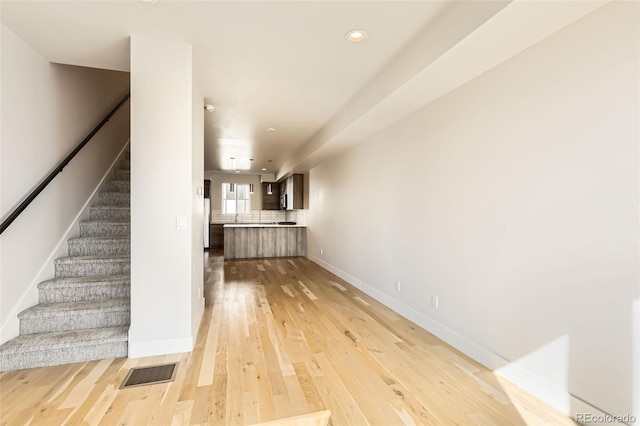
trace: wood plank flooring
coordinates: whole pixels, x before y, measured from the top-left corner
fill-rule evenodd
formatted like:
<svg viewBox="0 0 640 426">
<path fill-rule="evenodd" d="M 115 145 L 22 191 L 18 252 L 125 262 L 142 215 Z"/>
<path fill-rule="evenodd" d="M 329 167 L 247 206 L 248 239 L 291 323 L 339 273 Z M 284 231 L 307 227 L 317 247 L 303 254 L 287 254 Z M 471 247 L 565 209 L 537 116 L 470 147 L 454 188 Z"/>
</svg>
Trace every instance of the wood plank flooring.
<svg viewBox="0 0 640 426">
<path fill-rule="evenodd" d="M 110 425 L 401 425 L 516 425 L 533 424 L 574 425 L 572 421 L 498 376 L 305 258 L 290 258 L 224 261 L 221 256 L 206 254 L 206 309 L 194 351 L 190 353 L 134 359 L 112 359 L 61 366 L 0 373 L 0 425 L 48 425 L 71 424 Z M 130 368 L 177 361 L 180 365 L 174 382 L 119 390 Z"/>
</svg>

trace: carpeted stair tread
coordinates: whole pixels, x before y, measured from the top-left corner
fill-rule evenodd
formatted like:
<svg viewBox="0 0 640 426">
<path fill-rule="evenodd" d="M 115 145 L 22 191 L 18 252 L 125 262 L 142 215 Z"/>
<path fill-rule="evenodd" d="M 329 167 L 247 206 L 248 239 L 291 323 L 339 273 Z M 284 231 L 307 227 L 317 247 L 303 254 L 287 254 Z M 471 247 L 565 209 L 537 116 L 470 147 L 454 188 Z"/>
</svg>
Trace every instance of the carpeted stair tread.
<svg viewBox="0 0 640 426">
<path fill-rule="evenodd" d="M 119 221 L 124 221 L 129 222 L 130 214 L 130 206 L 94 206 L 90 208 L 90 220 L 87 222 L 99 221 L 97 220 L 104 221 L 110 220 Z"/>
<path fill-rule="evenodd" d="M 130 193 L 130 181 L 126 180 L 112 180 L 106 183 L 105 190 L 109 192 Z"/>
<path fill-rule="evenodd" d="M 98 205 L 90 207 L 91 210 L 105 210 L 124 211 L 130 211 L 130 206 L 111 206 L 101 205 Z"/>
<path fill-rule="evenodd" d="M 94 301 L 100 300 L 126 298 L 130 297 L 130 275 L 97 275 L 95 276 L 86 276 L 62 278 L 55 278 L 38 284 L 38 293 L 39 303 L 43 304 L 69 302 Z"/>
<path fill-rule="evenodd" d="M 23 335 L 98 328 L 130 325 L 130 302 L 128 297 L 120 299 L 105 299 L 93 301 L 66 302 L 36 305 L 18 314 L 19 322 L 19 334 Z"/>
<path fill-rule="evenodd" d="M 122 192 L 103 190 L 105 191 L 101 191 L 99 195 L 111 196 L 119 196 L 117 197 L 124 196 L 128 196 L 131 194 Z"/>
<path fill-rule="evenodd" d="M 114 177 L 115 180 L 129 180 L 130 178 L 130 170 L 121 169 L 117 169 L 115 172 Z"/>
<path fill-rule="evenodd" d="M 130 236 L 88 236 L 86 237 L 73 237 L 68 239 L 68 243 L 91 242 L 89 241 L 104 242 L 126 242 L 130 241 Z"/>
<path fill-rule="evenodd" d="M 130 299 L 122 298 L 124 299 L 110 299 L 97 301 L 79 302 L 70 302 L 46 304 L 39 304 L 22 311 L 18 316 L 19 319 L 23 319 L 39 317 L 67 316 L 76 313 L 85 313 L 93 311 L 107 312 L 126 311 L 130 311 Z"/>
<path fill-rule="evenodd" d="M 118 275 L 129 274 L 131 263 L 129 253 L 122 255 L 103 255 L 81 256 L 72 256 L 55 259 L 54 264 L 55 274 L 55 278 L 92 276 L 113 275 Z"/>
<path fill-rule="evenodd" d="M 100 284 L 115 285 L 130 284 L 130 279 L 129 275 L 105 275 L 103 276 L 73 277 L 61 278 L 56 278 L 45 281 L 38 284 L 38 290 L 44 290 L 52 288 L 74 288 L 80 286 L 87 286 Z"/>
<path fill-rule="evenodd" d="M 78 348 L 91 345 L 124 342 L 128 341 L 128 326 L 121 326 L 117 327 L 110 327 L 78 330 L 59 332 L 35 334 L 17 336 L 13 339 L 0 346 L 0 355 L 11 354 L 18 354 L 24 352 L 33 352 L 42 350 L 65 349 Z"/>
<path fill-rule="evenodd" d="M 100 219 L 96 220 L 93 220 L 81 221 L 80 224 L 104 224 L 108 225 L 111 224 L 120 225 L 120 224 L 124 225 L 129 224 L 130 220 L 125 220 L 119 219 L 121 220 L 107 219 Z M 107 207 L 105 206 L 100 206 L 103 207 Z M 126 208 L 129 209 L 129 207 Z"/>
<path fill-rule="evenodd" d="M 124 219 L 120 219 L 116 220 L 112 219 L 101 219 L 99 220 L 83 221 L 79 223 L 81 237 L 102 236 L 130 236 L 130 220 Z"/>
<path fill-rule="evenodd" d="M 117 205 L 126 206 L 130 204 L 130 192 L 114 192 L 102 191 L 99 195 L 99 202 L 98 200 L 99 205 Z"/>
<path fill-rule="evenodd" d="M 87 236 L 85 237 L 70 238 L 68 241 L 68 252 L 69 256 L 111 255 L 125 255 L 130 254 L 130 236 Z"/>
<path fill-rule="evenodd" d="M 56 264 L 65 264 L 90 262 L 101 263 L 116 263 L 130 261 L 130 255 L 94 255 L 92 256 L 71 256 L 63 257 L 55 259 Z"/>
</svg>

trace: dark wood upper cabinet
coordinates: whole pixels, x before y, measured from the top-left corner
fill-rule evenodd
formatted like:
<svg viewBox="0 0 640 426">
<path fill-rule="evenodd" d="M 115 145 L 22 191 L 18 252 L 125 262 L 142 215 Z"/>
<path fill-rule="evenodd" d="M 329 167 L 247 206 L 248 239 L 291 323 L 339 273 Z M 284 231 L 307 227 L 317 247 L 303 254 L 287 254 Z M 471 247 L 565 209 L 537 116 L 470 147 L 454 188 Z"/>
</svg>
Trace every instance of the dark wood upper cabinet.
<svg viewBox="0 0 640 426">
<path fill-rule="evenodd" d="M 280 203 L 279 199 L 280 195 L 279 184 L 275 183 L 271 183 L 272 190 L 272 194 L 268 194 L 268 188 L 269 183 L 264 182 L 261 184 L 262 194 L 262 210 L 280 210 Z"/>
<path fill-rule="evenodd" d="M 304 176 L 301 174 L 294 174 L 283 180 L 272 184 L 272 193 L 270 196 L 267 191 L 267 187 L 268 183 L 262 183 L 262 206 L 263 210 L 278 210 L 283 209 L 280 204 L 280 197 L 286 194 L 286 210 L 303 209 L 303 198 Z"/>
</svg>

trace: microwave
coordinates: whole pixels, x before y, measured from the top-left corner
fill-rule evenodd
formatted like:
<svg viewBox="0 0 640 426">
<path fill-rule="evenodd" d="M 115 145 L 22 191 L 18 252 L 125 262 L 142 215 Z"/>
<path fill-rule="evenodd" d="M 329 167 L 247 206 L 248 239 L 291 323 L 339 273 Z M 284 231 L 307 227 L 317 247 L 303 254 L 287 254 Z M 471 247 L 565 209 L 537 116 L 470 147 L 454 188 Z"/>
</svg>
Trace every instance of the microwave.
<svg viewBox="0 0 640 426">
<path fill-rule="evenodd" d="M 286 210 L 287 208 L 287 194 L 284 194 L 280 196 L 280 209 L 282 209 Z"/>
</svg>

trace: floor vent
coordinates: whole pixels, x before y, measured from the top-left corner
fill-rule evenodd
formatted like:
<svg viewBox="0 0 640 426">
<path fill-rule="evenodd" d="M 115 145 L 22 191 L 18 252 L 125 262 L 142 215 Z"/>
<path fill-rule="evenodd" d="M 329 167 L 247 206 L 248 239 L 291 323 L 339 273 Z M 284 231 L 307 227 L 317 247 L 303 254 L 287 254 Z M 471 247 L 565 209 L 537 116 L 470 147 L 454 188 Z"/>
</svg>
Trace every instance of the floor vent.
<svg viewBox="0 0 640 426">
<path fill-rule="evenodd" d="M 174 380 L 177 369 L 177 363 L 160 365 L 148 367 L 136 368 L 131 369 L 120 388 L 122 389 L 131 387 L 155 384 L 170 382 Z"/>
</svg>

